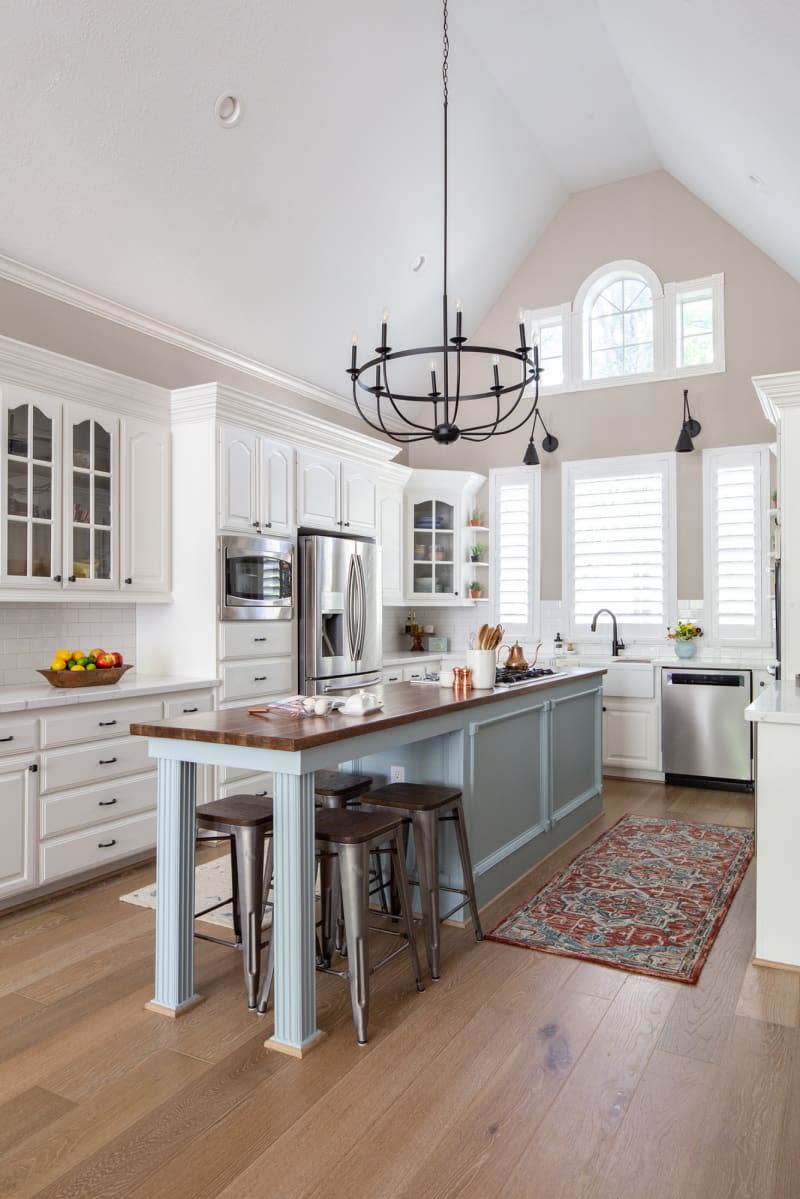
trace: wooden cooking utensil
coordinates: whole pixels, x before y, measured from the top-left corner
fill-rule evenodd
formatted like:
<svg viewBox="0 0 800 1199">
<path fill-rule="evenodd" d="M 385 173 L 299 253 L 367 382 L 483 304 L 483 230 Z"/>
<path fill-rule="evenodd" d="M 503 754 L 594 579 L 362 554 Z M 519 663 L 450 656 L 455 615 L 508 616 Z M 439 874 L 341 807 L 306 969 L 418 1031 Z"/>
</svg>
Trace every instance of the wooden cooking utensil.
<svg viewBox="0 0 800 1199">
<path fill-rule="evenodd" d="M 484 642 L 489 629 L 488 625 L 484 622 L 481 626 L 478 632 L 478 648 L 481 649 L 485 648 Z"/>
</svg>

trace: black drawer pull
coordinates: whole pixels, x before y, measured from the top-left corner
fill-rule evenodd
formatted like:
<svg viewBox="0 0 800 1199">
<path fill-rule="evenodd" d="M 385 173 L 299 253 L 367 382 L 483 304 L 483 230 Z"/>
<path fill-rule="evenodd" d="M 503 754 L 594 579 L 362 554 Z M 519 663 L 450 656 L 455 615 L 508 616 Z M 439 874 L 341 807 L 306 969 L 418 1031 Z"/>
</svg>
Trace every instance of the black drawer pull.
<svg viewBox="0 0 800 1199">
<path fill-rule="evenodd" d="M 110 841 L 104 842 L 98 842 L 98 848 L 103 848 L 112 847 L 117 844 L 116 839 L 111 839 Z"/>
<path fill-rule="evenodd" d="M 198 712 L 198 708 L 196 707 L 184 708 L 182 710 L 183 714 L 190 714 Z"/>
<path fill-rule="evenodd" d="M 107 727 L 114 726 L 118 723 L 116 719 L 105 721 L 98 721 L 99 727 Z"/>
<path fill-rule="evenodd" d="M 257 643 L 264 642 L 268 641 L 266 637 L 254 637 L 253 640 Z"/>
<path fill-rule="evenodd" d="M 12 735 L 0 738 L 0 742 L 4 742 L 5 743 L 13 741 L 14 737 L 13 735 Z"/>
<path fill-rule="evenodd" d="M 115 797 L 107 801 L 98 801 L 98 806 L 110 806 L 114 805 L 118 802 L 116 797 Z"/>
<path fill-rule="evenodd" d="M 113 757 L 109 759 L 100 759 L 98 763 L 102 765 L 117 763 L 117 757 Z"/>
<path fill-rule="evenodd" d="M 265 681 L 267 680 L 267 676 L 256 676 L 255 678 L 254 676 L 254 681 Z"/>
</svg>

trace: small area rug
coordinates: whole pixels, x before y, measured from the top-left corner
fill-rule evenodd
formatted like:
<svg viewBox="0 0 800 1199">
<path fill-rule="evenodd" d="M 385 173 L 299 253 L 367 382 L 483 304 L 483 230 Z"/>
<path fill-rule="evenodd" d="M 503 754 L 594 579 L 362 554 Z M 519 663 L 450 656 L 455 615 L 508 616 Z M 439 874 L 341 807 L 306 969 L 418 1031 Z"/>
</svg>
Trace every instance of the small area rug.
<svg viewBox="0 0 800 1199">
<path fill-rule="evenodd" d="M 200 911 L 231 895 L 231 875 L 229 854 L 224 855 L 195 867 L 195 911 Z M 155 881 L 120 897 L 120 901 L 143 907 L 155 909 L 157 905 L 157 893 Z M 203 922 L 233 930 L 232 904 L 228 903 L 223 907 L 219 908 L 203 917 Z M 271 921 L 271 914 L 268 910 L 264 915 L 263 926 L 268 926 Z"/>
<path fill-rule="evenodd" d="M 691 984 L 695 984 L 753 855 L 754 835 L 750 830 L 722 826 L 626 815 L 582 852 L 525 903 L 504 919 L 487 935 L 489 939 L 506 944 L 571 957 L 635 973 Z"/>
</svg>

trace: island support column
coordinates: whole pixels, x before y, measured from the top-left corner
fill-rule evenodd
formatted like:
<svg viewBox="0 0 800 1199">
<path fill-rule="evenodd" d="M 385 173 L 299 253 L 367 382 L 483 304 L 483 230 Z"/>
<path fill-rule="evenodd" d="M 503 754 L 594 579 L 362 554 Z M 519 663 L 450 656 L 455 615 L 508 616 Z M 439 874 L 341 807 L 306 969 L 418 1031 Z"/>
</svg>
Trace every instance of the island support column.
<svg viewBox="0 0 800 1199">
<path fill-rule="evenodd" d="M 316 1000 L 315 898 L 314 772 L 292 775 L 275 771 L 273 775 L 274 791 L 274 905 L 272 935 L 275 939 L 274 1034 L 265 1043 L 268 1048 L 302 1058 L 324 1034 L 317 1029 Z"/>
<path fill-rule="evenodd" d="M 157 758 L 157 877 L 155 995 L 146 1008 L 163 1015 L 178 1016 L 202 1001 L 194 989 L 194 875 L 195 853 L 196 765 L 191 762 Z"/>
</svg>

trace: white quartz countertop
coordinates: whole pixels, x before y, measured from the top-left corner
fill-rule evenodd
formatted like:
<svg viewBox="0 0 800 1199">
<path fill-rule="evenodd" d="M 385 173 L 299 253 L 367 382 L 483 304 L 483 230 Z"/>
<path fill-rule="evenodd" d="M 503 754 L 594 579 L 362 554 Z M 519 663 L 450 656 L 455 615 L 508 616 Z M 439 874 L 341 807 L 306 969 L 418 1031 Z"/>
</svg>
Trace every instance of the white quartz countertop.
<svg viewBox="0 0 800 1199">
<path fill-rule="evenodd" d="M 83 703 L 113 700 L 121 700 L 155 693 L 178 692 L 212 688 L 220 681 L 214 678 L 202 678 L 166 675 L 141 675 L 129 672 L 118 684 L 107 686 L 98 685 L 79 688 L 60 689 L 53 687 L 44 680 L 25 686 L 20 685 L 0 687 L 0 714 L 65 706 Z"/>
<path fill-rule="evenodd" d="M 800 687 L 789 681 L 775 683 L 759 694 L 758 698 L 745 709 L 745 716 L 748 721 L 800 725 Z"/>
</svg>

